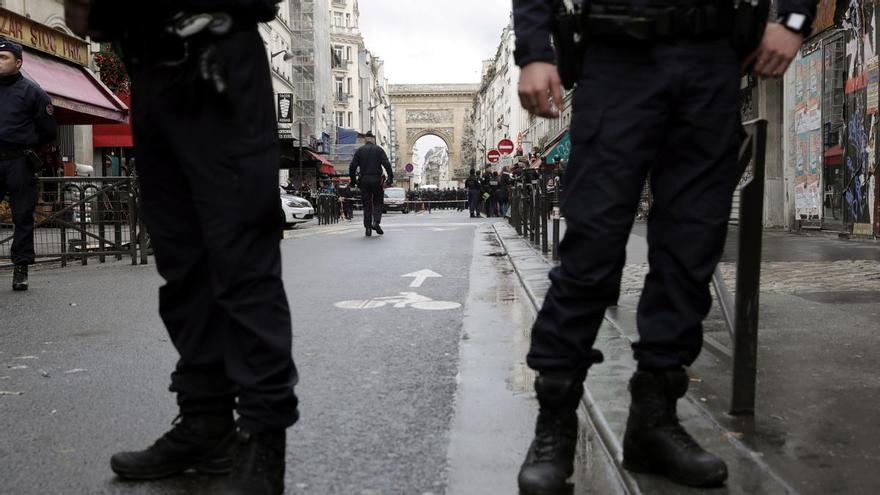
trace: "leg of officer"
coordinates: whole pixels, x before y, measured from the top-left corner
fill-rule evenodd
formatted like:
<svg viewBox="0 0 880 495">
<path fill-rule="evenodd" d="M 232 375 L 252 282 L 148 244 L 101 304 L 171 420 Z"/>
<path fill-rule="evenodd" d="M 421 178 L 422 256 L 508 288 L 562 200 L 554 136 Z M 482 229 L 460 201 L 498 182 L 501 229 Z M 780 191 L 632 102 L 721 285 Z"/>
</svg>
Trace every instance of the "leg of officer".
<svg viewBox="0 0 880 495">
<path fill-rule="evenodd" d="M 650 272 L 646 279 L 638 310 L 639 342 L 633 346 L 639 367 L 630 384 L 632 399 L 624 442 L 624 466 L 631 470 L 663 474 L 683 484 L 700 486 L 722 484 L 728 475 L 723 460 L 701 449 L 681 426 L 675 414 L 677 401 L 686 393 L 689 383 L 684 367 L 693 363 L 700 351 L 702 340 L 702 324 L 711 304 L 709 283 L 724 245 L 734 183 L 733 178 L 740 141 L 739 112 L 739 64 L 726 39 L 715 43 L 684 43 L 657 47 L 657 58 L 677 72 L 674 76 L 680 89 L 672 98 L 675 106 L 670 116 L 666 146 L 651 176 L 654 201 L 649 220 Z"/>
<path fill-rule="evenodd" d="M 366 235 L 371 237 L 373 222 L 373 215 L 375 204 L 374 190 L 371 182 L 364 182 L 363 177 L 362 176 L 360 185 L 362 198 L 363 210 L 363 223 L 366 230 Z"/>
<path fill-rule="evenodd" d="M 17 265 L 29 265 L 35 262 L 34 239 L 34 215 L 37 199 L 37 179 L 24 158 L 7 161 L 6 187 L 9 192 L 9 201 L 12 211 L 15 228 L 13 243 L 11 249 L 13 263 Z"/>
<path fill-rule="evenodd" d="M 593 346 L 606 309 L 617 302 L 628 241 L 644 179 L 662 147 L 666 111 L 663 99 L 666 88 L 664 75 L 653 66 L 650 53 L 634 48 L 620 48 L 596 43 L 590 47 L 582 79 L 575 94 L 571 129 L 573 145 L 571 163 L 564 175 L 565 191 L 560 206 L 567 222 L 567 230 L 560 246 L 561 265 L 550 272 L 551 286 L 532 330 L 531 348 L 527 357 L 528 365 L 540 373 L 535 384 L 540 407 L 535 440 L 518 476 L 520 489 L 523 494 L 556 493 L 565 490 L 566 480 L 572 473 L 577 436 L 577 408 L 583 392 L 583 383 L 588 367 L 602 361 L 602 355 Z M 553 445 L 552 455 L 545 455 L 540 446 Z"/>
</svg>

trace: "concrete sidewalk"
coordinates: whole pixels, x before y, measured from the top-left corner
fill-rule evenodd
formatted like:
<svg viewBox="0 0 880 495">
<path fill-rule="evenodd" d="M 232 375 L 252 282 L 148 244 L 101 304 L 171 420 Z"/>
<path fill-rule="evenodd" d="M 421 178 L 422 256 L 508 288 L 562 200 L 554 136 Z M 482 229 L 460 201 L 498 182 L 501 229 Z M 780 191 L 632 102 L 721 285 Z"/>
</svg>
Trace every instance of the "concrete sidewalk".
<svg viewBox="0 0 880 495">
<path fill-rule="evenodd" d="M 731 467 L 731 478 L 726 488 L 711 493 L 874 494 L 880 492 L 880 473 L 875 469 L 880 458 L 880 424 L 876 410 L 880 400 L 880 268 L 880 244 L 794 235 L 782 232 L 768 232 L 764 235 L 759 350 L 758 405 L 754 418 L 735 418 L 728 415 L 731 377 L 730 338 L 716 304 L 706 322 L 706 350 L 690 370 L 693 384 L 680 412 L 685 425 L 705 445 L 725 457 Z M 628 345 L 638 338 L 634 315 L 647 266 L 646 225 L 637 223 L 628 247 L 628 259 L 619 306 L 608 311 L 598 344 L 606 355 L 606 363 L 593 369 L 587 381 L 592 416 L 606 437 L 606 445 L 619 464 L 619 447 L 629 401 L 625 386 L 634 365 Z M 535 303 L 539 305 L 548 286 L 546 272 L 552 264 L 503 222 L 495 226 Z M 633 493 L 700 493 L 669 484 L 657 477 L 624 475 Z M 721 267 L 732 287 L 736 255 L 735 231 L 732 231 Z"/>
</svg>

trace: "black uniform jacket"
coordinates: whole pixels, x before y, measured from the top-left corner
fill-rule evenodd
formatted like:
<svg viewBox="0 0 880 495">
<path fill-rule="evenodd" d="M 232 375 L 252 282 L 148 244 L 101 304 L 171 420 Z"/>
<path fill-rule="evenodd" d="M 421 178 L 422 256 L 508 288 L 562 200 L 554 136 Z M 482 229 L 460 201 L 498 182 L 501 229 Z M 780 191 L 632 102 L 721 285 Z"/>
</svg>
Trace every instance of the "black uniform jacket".
<svg viewBox="0 0 880 495">
<path fill-rule="evenodd" d="M 57 126 L 54 116 L 54 109 L 46 92 L 35 83 L 19 74 L 0 78 L 0 151 L 14 151 L 38 147 L 49 143 L 55 140 L 57 132 Z"/>
<path fill-rule="evenodd" d="M 393 181 L 393 173 L 390 162 L 383 148 L 371 143 L 367 143 L 356 151 L 350 166 L 349 174 L 352 182 L 356 182 L 359 177 L 375 177 L 377 182 L 381 179 L 383 167 L 386 173 L 388 182 Z"/>
<path fill-rule="evenodd" d="M 540 62 L 555 63 L 555 55 L 551 46 L 550 37 L 555 5 L 558 0 L 513 0 L 513 12 L 516 42 L 515 59 L 518 66 L 523 67 L 533 62 Z M 779 14 L 799 13 L 806 16 L 810 26 L 815 18 L 818 0 L 777 0 L 776 5 Z M 668 0 L 671 5 L 675 5 L 675 0 Z"/>
</svg>

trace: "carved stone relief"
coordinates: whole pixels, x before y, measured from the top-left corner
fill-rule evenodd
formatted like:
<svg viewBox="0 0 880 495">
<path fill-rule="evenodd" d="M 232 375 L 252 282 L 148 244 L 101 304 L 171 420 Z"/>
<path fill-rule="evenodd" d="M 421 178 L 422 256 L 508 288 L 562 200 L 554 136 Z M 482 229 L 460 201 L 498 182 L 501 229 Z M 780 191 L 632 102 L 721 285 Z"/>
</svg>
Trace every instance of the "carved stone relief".
<svg viewBox="0 0 880 495">
<path fill-rule="evenodd" d="M 413 109 L 407 109 L 406 114 L 406 119 L 407 123 L 446 123 L 454 121 L 454 112 L 451 110 L 435 110 Z"/>
</svg>

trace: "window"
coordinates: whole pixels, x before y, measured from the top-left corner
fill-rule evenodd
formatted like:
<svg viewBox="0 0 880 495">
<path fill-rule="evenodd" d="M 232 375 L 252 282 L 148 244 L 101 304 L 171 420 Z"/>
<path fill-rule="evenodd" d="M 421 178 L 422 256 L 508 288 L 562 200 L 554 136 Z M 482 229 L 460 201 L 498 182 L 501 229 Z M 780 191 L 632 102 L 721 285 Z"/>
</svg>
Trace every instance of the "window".
<svg viewBox="0 0 880 495">
<path fill-rule="evenodd" d="M 352 112 L 348 112 L 347 116 L 348 124 L 349 128 L 353 128 L 353 114 Z"/>
<path fill-rule="evenodd" d="M 347 92 L 348 94 L 352 94 L 352 78 L 348 78 L 347 81 Z"/>
<path fill-rule="evenodd" d="M 341 78 L 336 78 L 335 83 L 335 92 L 337 96 L 337 98 L 341 100 L 343 93 L 344 95 L 343 86 L 343 79 Z"/>
<path fill-rule="evenodd" d="M 336 112 L 336 123 L 338 127 L 344 127 L 344 112 Z"/>
<path fill-rule="evenodd" d="M 333 16 L 333 25 L 339 27 L 343 27 L 343 16 L 342 12 L 340 12 L 334 11 Z"/>
<path fill-rule="evenodd" d="M 347 13 L 346 12 L 345 19 L 345 26 L 347 27 L 351 27 L 351 14 Z"/>
<path fill-rule="evenodd" d="M 352 51 L 350 46 L 347 46 L 346 49 L 346 59 L 345 57 L 346 62 L 350 62 L 352 59 Z"/>
<path fill-rule="evenodd" d="M 343 47 L 338 45 L 332 46 L 332 66 L 335 68 L 342 67 L 343 63 Z"/>
</svg>

